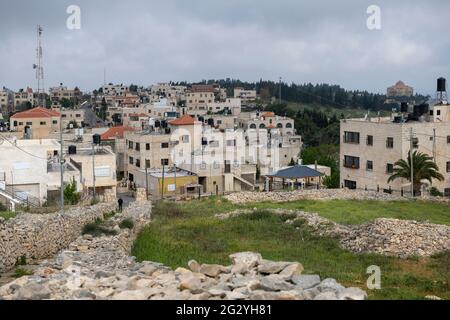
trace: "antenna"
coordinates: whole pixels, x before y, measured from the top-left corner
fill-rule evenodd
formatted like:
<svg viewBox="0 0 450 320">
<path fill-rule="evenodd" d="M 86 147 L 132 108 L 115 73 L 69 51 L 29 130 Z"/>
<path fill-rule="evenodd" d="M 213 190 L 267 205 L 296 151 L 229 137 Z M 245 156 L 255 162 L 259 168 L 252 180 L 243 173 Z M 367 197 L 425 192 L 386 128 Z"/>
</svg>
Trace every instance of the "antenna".
<svg viewBox="0 0 450 320">
<path fill-rule="evenodd" d="M 43 30 L 42 26 L 38 25 L 37 28 L 37 37 L 36 60 L 36 64 L 33 65 L 33 67 L 36 71 L 37 88 L 38 104 L 42 103 L 43 108 L 45 105 L 45 98 L 44 75 L 43 61 L 42 38 Z"/>
</svg>

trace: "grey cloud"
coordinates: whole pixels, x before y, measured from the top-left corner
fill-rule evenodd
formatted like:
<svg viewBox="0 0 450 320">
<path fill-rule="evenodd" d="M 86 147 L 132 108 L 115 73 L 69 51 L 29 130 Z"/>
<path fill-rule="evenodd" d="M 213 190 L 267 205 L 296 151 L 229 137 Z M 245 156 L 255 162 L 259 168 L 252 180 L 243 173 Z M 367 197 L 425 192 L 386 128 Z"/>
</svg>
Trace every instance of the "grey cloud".
<svg viewBox="0 0 450 320">
<path fill-rule="evenodd" d="M 196 0 L 143 1 L 72 0 L 10 1 L 3 0 L 0 9 L 0 85 L 15 89 L 27 86 L 35 86 L 34 74 L 31 68 L 35 55 L 35 28 L 38 23 L 44 26 L 44 58 L 47 87 L 63 82 L 70 86 L 77 85 L 87 90 L 99 87 L 103 81 L 103 68 L 107 69 L 108 82 L 150 84 L 157 81 L 180 80 L 195 80 L 230 77 L 246 80 L 276 79 L 281 75 L 285 81 L 338 83 L 347 88 L 364 89 L 380 92 L 395 81 L 402 79 L 424 93 L 433 93 L 435 78 L 442 75 L 449 77 L 449 41 L 444 25 L 450 8 L 448 1 L 363 1 L 359 0 L 337 1 Z M 366 27 L 366 7 L 376 3 L 382 8 L 382 31 L 369 31 Z M 65 28 L 66 8 L 72 4 L 80 5 L 82 12 L 82 30 L 72 31 Z"/>
</svg>

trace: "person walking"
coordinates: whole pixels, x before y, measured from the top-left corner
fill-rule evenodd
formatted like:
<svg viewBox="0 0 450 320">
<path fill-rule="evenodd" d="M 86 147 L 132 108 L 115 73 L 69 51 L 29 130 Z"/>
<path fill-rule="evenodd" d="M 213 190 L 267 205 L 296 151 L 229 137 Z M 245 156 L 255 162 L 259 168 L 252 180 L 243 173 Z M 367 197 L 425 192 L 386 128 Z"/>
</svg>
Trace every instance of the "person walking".
<svg viewBox="0 0 450 320">
<path fill-rule="evenodd" d="M 120 198 L 119 197 L 118 202 L 119 211 L 122 212 L 123 206 L 123 200 L 124 199 Z"/>
</svg>

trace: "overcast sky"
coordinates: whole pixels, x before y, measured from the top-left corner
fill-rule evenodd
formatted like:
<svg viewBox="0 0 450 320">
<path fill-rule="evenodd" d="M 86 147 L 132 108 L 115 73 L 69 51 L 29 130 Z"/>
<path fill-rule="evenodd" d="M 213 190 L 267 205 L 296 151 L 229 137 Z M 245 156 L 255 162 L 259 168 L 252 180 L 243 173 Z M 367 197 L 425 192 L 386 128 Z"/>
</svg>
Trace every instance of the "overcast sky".
<svg viewBox="0 0 450 320">
<path fill-rule="evenodd" d="M 36 24 L 44 26 L 44 62 L 46 87 L 57 85 L 61 82 L 70 87 L 77 85 L 83 90 L 91 90 L 103 85 L 103 71 L 106 67 L 107 82 L 145 85 L 165 81 L 196 81 L 215 78 L 237 78 L 250 81 L 265 79 L 277 80 L 280 76 L 287 82 L 334 83 L 349 89 L 363 89 L 375 92 L 384 92 L 386 87 L 401 79 L 421 93 L 435 93 L 435 78 L 442 76 L 450 78 L 450 44 L 449 25 L 450 1 L 442 0 L 416 1 L 348 0 L 334 1 L 271 0 L 131 0 L 123 1 L 101 0 L 38 0 L 0 0 L 0 86 L 16 89 L 28 86 L 37 87 L 32 65 L 35 61 Z M 74 4 L 81 8 L 81 30 L 70 30 L 66 28 L 67 7 Z M 368 5 L 377 4 L 381 9 L 381 30 L 369 30 L 366 25 Z"/>
</svg>

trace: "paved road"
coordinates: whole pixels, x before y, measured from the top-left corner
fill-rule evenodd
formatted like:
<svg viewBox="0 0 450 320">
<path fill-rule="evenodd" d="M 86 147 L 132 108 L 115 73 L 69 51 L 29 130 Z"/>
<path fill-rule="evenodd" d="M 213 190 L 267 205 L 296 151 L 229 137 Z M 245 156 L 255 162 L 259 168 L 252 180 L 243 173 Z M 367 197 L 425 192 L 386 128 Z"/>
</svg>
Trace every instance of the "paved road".
<svg viewBox="0 0 450 320">
<path fill-rule="evenodd" d="M 83 108 L 85 111 L 85 125 L 89 127 L 94 128 L 98 126 L 107 126 L 107 123 L 104 121 L 98 118 L 94 111 L 93 111 L 92 107 L 93 106 L 88 103 L 84 105 Z"/>
</svg>

